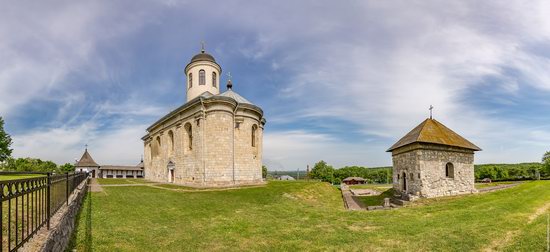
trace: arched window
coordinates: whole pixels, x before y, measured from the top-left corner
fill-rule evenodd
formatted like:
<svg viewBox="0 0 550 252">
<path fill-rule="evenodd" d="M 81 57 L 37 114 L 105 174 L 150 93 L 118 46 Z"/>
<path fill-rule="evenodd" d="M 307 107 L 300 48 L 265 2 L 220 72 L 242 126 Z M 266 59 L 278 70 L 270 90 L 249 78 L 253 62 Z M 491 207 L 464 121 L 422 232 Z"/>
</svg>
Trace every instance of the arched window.
<svg viewBox="0 0 550 252">
<path fill-rule="evenodd" d="M 161 145 L 161 141 L 160 136 L 157 136 L 156 138 L 154 154 L 155 157 L 159 156 L 160 152 Z"/>
<path fill-rule="evenodd" d="M 205 85 L 205 71 L 201 69 L 199 72 L 199 85 Z"/>
<path fill-rule="evenodd" d="M 450 162 L 446 164 L 445 170 L 445 174 L 447 178 L 454 178 L 454 165 Z"/>
<path fill-rule="evenodd" d="M 187 135 L 188 145 L 188 150 L 192 150 L 193 137 L 192 134 L 192 127 L 190 123 L 186 123 L 184 127 Z"/>
<path fill-rule="evenodd" d="M 217 76 L 216 72 L 212 72 L 212 86 L 215 87 L 217 86 Z"/>
<path fill-rule="evenodd" d="M 172 131 L 170 130 L 168 133 L 169 138 L 170 142 L 170 153 L 171 155 L 174 151 L 174 135 Z"/>
<path fill-rule="evenodd" d="M 189 87 L 190 89 L 193 85 L 193 82 L 192 73 L 189 73 L 189 78 L 188 76 L 189 82 Z"/>
<path fill-rule="evenodd" d="M 256 147 L 257 127 L 258 126 L 254 125 L 252 126 L 251 139 L 251 145 L 252 147 Z"/>
</svg>

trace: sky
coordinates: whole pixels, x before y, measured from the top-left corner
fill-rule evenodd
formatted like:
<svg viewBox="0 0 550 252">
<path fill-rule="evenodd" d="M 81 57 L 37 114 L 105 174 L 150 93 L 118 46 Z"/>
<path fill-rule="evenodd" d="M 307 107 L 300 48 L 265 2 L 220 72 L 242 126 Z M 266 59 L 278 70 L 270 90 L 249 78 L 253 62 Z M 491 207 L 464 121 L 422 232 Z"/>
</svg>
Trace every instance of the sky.
<svg viewBox="0 0 550 252">
<path fill-rule="evenodd" d="M 142 138 L 146 128 L 167 113 L 186 102 L 184 67 L 200 49 L 200 41 L 206 41 L 206 51 L 214 56 L 225 72 L 220 81 L 227 82 L 226 73 L 231 72 L 234 90 L 263 109 L 267 122 L 264 132 L 264 162 L 270 170 L 297 170 L 323 160 L 336 167 L 355 165 L 371 167 L 391 165 L 391 154 L 385 150 L 429 116 L 428 107 L 434 105 L 433 117 L 482 148 L 475 156 L 475 163 L 501 163 L 538 162 L 545 151 L 550 150 L 550 2 L 546 1 L 179 1 L 8 1 L 0 0 L 0 113 L 12 138 L 15 157 L 35 157 L 61 163 L 72 162 L 81 156 L 85 143 L 98 164 L 137 164 L 143 152 Z"/>
</svg>

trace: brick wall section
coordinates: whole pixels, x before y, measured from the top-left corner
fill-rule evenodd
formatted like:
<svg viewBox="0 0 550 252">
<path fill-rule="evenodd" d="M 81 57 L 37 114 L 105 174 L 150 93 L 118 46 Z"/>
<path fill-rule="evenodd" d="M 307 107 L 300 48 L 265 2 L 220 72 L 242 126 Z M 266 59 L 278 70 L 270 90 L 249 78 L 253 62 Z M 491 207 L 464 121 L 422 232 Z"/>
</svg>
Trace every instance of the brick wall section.
<svg viewBox="0 0 550 252">
<path fill-rule="evenodd" d="M 393 151 L 393 188 L 397 191 L 404 193 L 428 198 L 434 197 L 477 192 L 474 186 L 474 155 L 473 151 L 465 149 L 446 146 L 427 144 L 417 144 L 403 147 Z M 454 177 L 450 178 L 446 177 L 445 170 L 446 164 L 450 162 L 454 168 Z M 406 175 L 406 188 L 403 188 L 404 174 Z"/>
<path fill-rule="evenodd" d="M 150 131 L 148 139 L 144 141 L 144 154 L 145 178 L 153 181 L 164 182 L 169 182 L 169 170 L 167 166 L 169 162 L 174 163 L 174 183 L 197 187 L 223 187 L 235 185 L 255 184 L 262 183 L 262 164 L 263 126 L 261 122 L 263 115 L 260 111 L 239 106 L 235 111 L 236 102 L 220 101 L 207 101 L 203 104 L 199 103 L 182 111 Z M 161 138 L 161 143 L 158 155 L 154 155 L 153 150 L 157 136 Z M 189 150 L 189 138 L 186 129 L 187 123 L 192 129 L 192 150 Z M 257 126 L 256 137 L 256 147 L 251 145 L 253 124 Z M 169 134 L 171 130 L 174 135 L 174 146 L 172 150 Z"/>
<path fill-rule="evenodd" d="M 44 227 L 18 251 L 27 251 L 31 252 L 40 251 L 47 252 L 54 251 L 52 252 L 65 251 L 74 231 L 75 225 L 76 217 L 80 210 L 84 197 L 88 190 L 88 180 L 84 180 L 77 188 L 71 196 L 69 200 L 69 204 L 62 207 L 50 220 L 50 229 L 48 230 Z"/>
</svg>

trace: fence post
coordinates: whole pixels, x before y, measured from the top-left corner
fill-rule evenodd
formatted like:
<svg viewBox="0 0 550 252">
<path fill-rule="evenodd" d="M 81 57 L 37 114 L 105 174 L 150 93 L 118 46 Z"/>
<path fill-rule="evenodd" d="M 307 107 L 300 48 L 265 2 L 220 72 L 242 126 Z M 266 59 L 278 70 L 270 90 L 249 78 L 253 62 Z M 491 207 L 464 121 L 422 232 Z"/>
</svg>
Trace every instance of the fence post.
<svg viewBox="0 0 550 252">
<path fill-rule="evenodd" d="M 69 172 L 67 172 L 66 175 L 66 202 L 68 206 L 69 200 Z"/>
<path fill-rule="evenodd" d="M 51 184 L 51 174 L 49 171 L 47 174 L 47 228 L 49 231 L 50 227 L 50 212 L 51 198 L 50 194 Z"/>
</svg>

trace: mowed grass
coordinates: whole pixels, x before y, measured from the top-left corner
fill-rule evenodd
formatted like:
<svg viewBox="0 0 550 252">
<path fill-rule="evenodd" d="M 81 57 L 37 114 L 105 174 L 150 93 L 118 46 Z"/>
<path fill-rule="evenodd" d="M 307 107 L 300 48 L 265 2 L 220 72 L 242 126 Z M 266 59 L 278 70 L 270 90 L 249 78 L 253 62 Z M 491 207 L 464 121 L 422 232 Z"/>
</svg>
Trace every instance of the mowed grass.
<svg viewBox="0 0 550 252">
<path fill-rule="evenodd" d="M 315 251 L 338 250 L 368 251 L 475 251 L 488 249 L 510 251 L 544 251 L 546 244 L 545 233 L 546 219 L 542 216 L 550 212 L 546 207 L 550 201 L 550 181 L 527 182 L 506 190 L 474 195 L 423 200 L 413 206 L 387 211 L 344 211 L 340 191 L 326 183 L 273 181 L 264 187 L 222 191 L 196 192 L 183 192 L 145 186 L 125 187 L 104 187 L 104 192 L 90 193 L 86 199 L 78 220 L 77 232 L 72 244 L 78 251 L 271 251 L 291 251 L 300 250 Z"/>
<path fill-rule="evenodd" d="M 154 183 L 152 182 L 144 179 L 124 178 L 97 178 L 98 183 L 103 185 L 120 184 L 137 184 Z"/>
<path fill-rule="evenodd" d="M 393 185 L 391 184 L 362 184 L 358 185 L 350 185 L 350 188 L 353 189 L 371 189 L 383 192 L 391 188 L 392 188 Z"/>
<path fill-rule="evenodd" d="M 0 181 L 14 180 L 21 179 L 37 177 L 46 176 L 42 174 L 14 174 L 12 175 L 0 175 Z"/>
<path fill-rule="evenodd" d="M 516 183 L 517 182 L 507 181 L 501 181 L 503 182 L 499 182 L 483 183 L 476 183 L 475 186 L 476 189 L 479 189 L 491 187 L 502 185 L 511 184 Z"/>
</svg>

